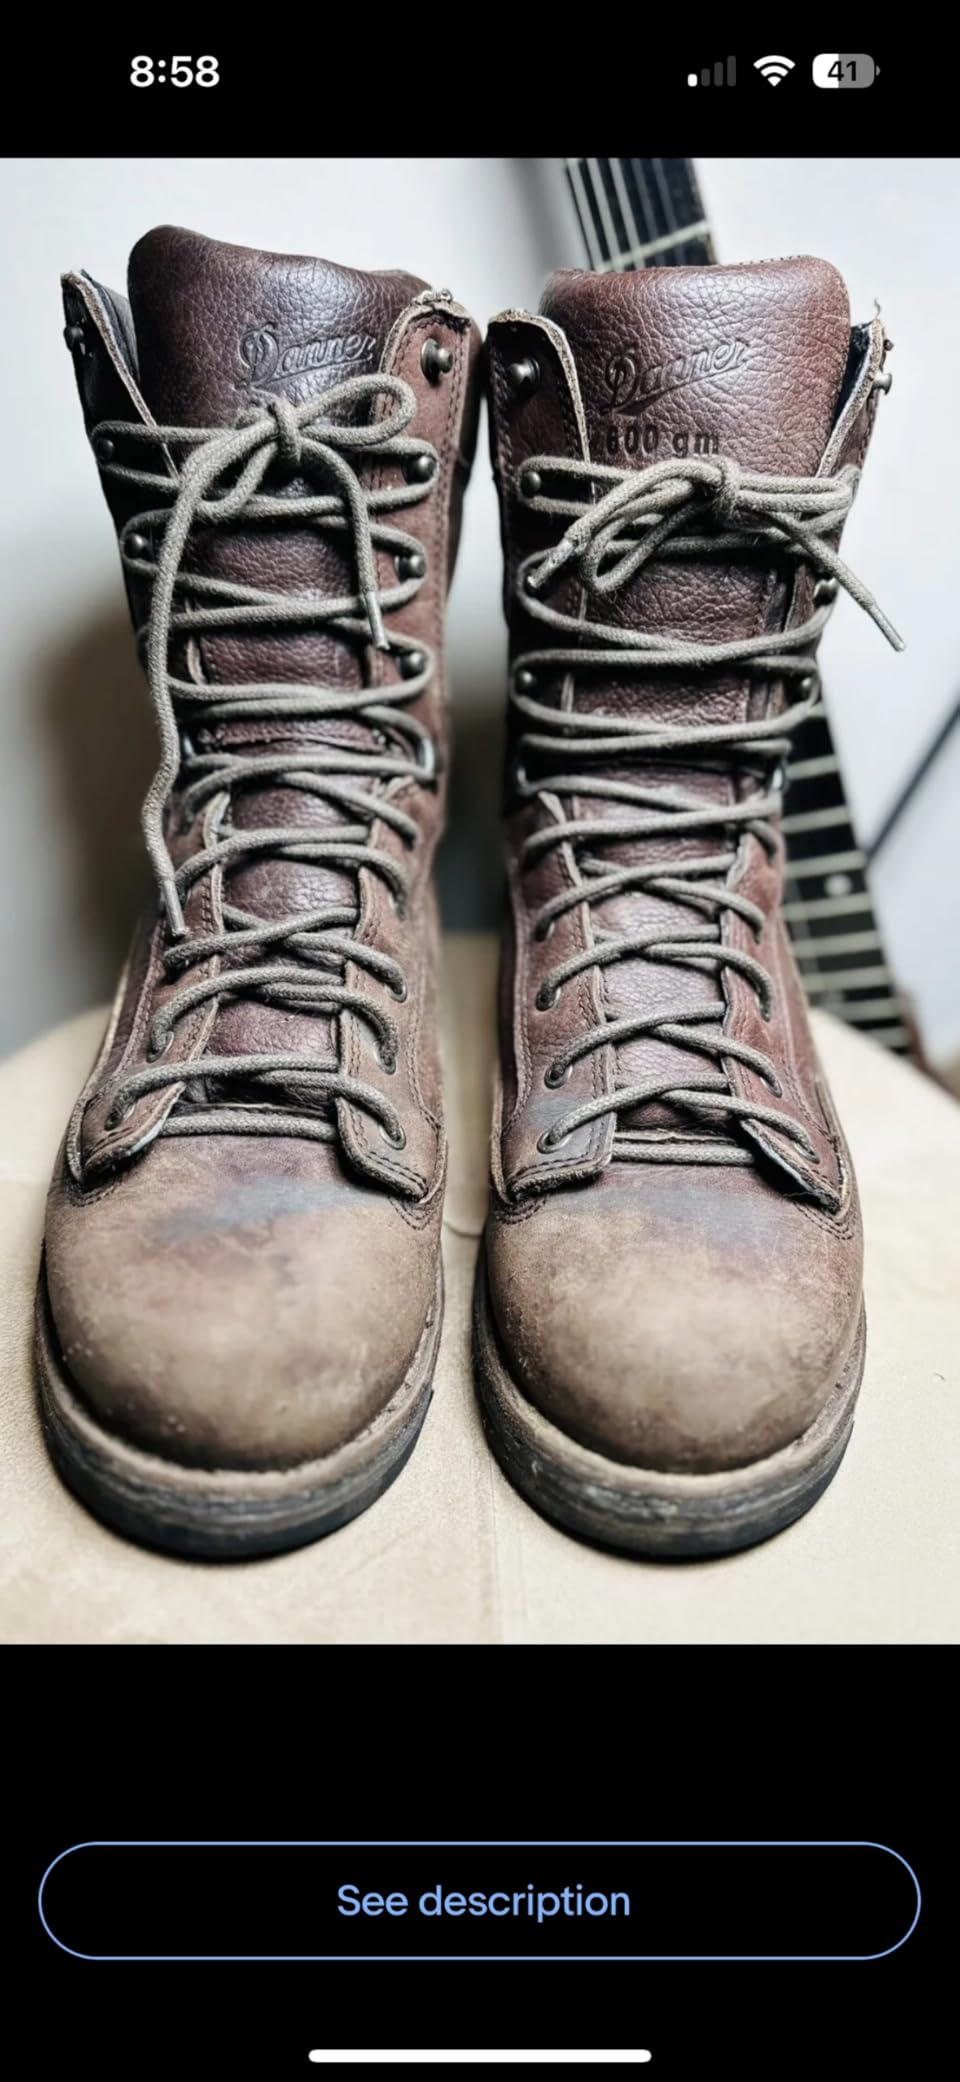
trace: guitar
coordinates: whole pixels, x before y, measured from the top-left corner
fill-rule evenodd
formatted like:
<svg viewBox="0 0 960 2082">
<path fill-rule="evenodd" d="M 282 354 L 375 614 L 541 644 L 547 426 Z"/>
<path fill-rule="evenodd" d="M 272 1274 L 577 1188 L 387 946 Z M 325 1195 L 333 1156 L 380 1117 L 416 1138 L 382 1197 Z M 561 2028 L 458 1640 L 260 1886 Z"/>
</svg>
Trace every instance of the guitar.
<svg viewBox="0 0 960 2082">
<path fill-rule="evenodd" d="M 787 853 L 784 916 L 807 994 L 814 1005 L 835 1014 L 894 1052 L 924 1061 L 910 1007 L 896 987 L 887 963 L 868 885 L 866 855 L 856 837 L 827 713 L 821 701 L 796 731 L 786 777 L 786 807 L 783 824 Z M 717 258 L 692 162 L 685 159 L 584 159 L 568 159 L 563 163 L 592 269 L 629 271 L 648 266 L 706 266 Z"/>
</svg>

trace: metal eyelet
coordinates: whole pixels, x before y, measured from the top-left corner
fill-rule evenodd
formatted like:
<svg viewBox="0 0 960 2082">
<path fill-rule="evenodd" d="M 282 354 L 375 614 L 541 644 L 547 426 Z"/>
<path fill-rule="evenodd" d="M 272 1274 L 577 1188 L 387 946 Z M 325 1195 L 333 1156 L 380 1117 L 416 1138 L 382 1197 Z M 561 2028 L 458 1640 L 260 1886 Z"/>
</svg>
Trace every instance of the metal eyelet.
<svg viewBox="0 0 960 2082">
<path fill-rule="evenodd" d="M 390 985 L 391 994 L 396 1002 L 403 1004 L 408 1001 L 409 993 L 408 986 L 405 979 L 401 979 L 399 987 L 394 984 Z"/>
<path fill-rule="evenodd" d="M 542 489 L 543 481 L 541 473 L 533 469 L 527 469 L 522 472 L 519 482 L 520 495 L 525 499 L 532 499 L 538 496 Z"/>
<path fill-rule="evenodd" d="M 537 684 L 536 674 L 530 668 L 521 668 L 514 673 L 514 683 L 515 691 L 521 694 L 529 694 L 535 691 Z"/>
<path fill-rule="evenodd" d="M 822 605 L 830 603 L 836 599 L 839 589 L 839 582 L 835 577 L 825 576 L 817 579 L 814 586 L 813 599 L 815 605 Z"/>
<path fill-rule="evenodd" d="M 139 532 L 135 532 L 126 536 L 124 544 L 124 553 L 134 557 L 141 558 L 149 554 L 151 545 L 148 538 Z"/>
<path fill-rule="evenodd" d="M 539 1137 L 536 1146 L 538 1151 L 544 1155 L 549 1155 L 561 1147 L 571 1139 L 572 1131 L 559 1136 L 555 1135 L 551 1129 L 547 1129 Z"/>
<path fill-rule="evenodd" d="M 391 1075 L 395 1074 L 397 1070 L 397 1056 L 394 1051 L 381 1049 L 379 1058 L 380 1066 L 386 1074 Z"/>
<path fill-rule="evenodd" d="M 556 919 L 551 919 L 544 924 L 537 924 L 534 930 L 534 938 L 541 943 L 548 941 L 553 935 L 556 925 Z"/>
<path fill-rule="evenodd" d="M 102 434 L 96 434 L 93 439 L 93 450 L 98 461 L 103 465 L 113 460 L 116 450 L 114 441 L 110 436 Z"/>
<path fill-rule="evenodd" d="M 559 996 L 559 989 L 555 987 L 551 989 L 541 985 L 537 992 L 535 1000 L 535 1006 L 538 1011 L 545 1012 L 555 1007 Z"/>
<path fill-rule="evenodd" d="M 799 681 L 797 690 L 799 698 L 805 700 L 811 698 L 817 690 L 818 681 L 816 674 L 806 674 Z"/>
<path fill-rule="evenodd" d="M 421 352 L 420 361 L 423 372 L 431 382 L 436 383 L 445 375 L 449 374 L 453 367 L 453 355 L 450 349 L 444 346 L 432 336 L 424 341 Z"/>
<path fill-rule="evenodd" d="M 399 1150 L 405 1148 L 407 1141 L 406 1134 L 401 1124 L 397 1123 L 396 1129 L 390 1127 L 381 1121 L 379 1127 L 382 1138 L 393 1147 Z"/>
<path fill-rule="evenodd" d="M 518 394 L 532 394 L 539 386 L 541 375 L 540 365 L 533 356 L 528 355 L 506 367 L 507 380 L 513 390 Z"/>
<path fill-rule="evenodd" d="M 784 1095 L 784 1088 L 779 1078 L 775 1076 L 767 1078 L 768 1086 L 773 1096 L 778 1099 L 782 1099 Z"/>
<path fill-rule="evenodd" d="M 408 458 L 403 465 L 403 474 L 406 481 L 412 483 L 429 483 L 435 475 L 436 467 L 435 457 L 422 453 Z"/>
<path fill-rule="evenodd" d="M 426 572 L 426 558 L 422 551 L 418 550 L 397 553 L 395 561 L 396 574 L 401 581 L 424 578 Z"/>
<path fill-rule="evenodd" d="M 424 651 L 416 649 L 402 651 L 398 657 L 398 665 L 401 677 L 411 679 L 425 671 L 427 664 L 427 658 Z"/>
<path fill-rule="evenodd" d="M 573 1065 L 569 1062 L 565 1067 L 553 1062 L 545 1070 L 543 1079 L 544 1085 L 551 1089 L 558 1088 L 567 1082 L 572 1074 Z"/>
<path fill-rule="evenodd" d="M 158 1045 L 154 1035 L 149 1036 L 146 1044 L 145 1055 L 147 1061 L 152 1062 L 157 1060 L 168 1052 L 173 1040 L 173 1031 L 171 1027 Z"/>
<path fill-rule="evenodd" d="M 123 1103 L 114 1102 L 105 1117 L 104 1126 L 107 1131 L 111 1131 L 121 1126 L 133 1114 L 137 1101 L 132 1098 Z"/>
<path fill-rule="evenodd" d="M 885 393 L 889 393 L 892 386 L 893 378 L 893 371 L 886 371 L 875 378 L 871 386 L 872 390 Z"/>
</svg>

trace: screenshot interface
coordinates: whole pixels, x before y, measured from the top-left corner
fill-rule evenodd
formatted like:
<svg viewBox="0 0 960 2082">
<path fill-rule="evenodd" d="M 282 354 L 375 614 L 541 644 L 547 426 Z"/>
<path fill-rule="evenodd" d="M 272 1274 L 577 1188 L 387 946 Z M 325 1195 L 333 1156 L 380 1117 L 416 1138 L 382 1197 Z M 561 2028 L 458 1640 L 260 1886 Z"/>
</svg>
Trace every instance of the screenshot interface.
<svg viewBox="0 0 960 2082">
<path fill-rule="evenodd" d="M 657 35 L 639 21 L 388 16 L 360 7 L 334 21 L 287 17 L 230 35 L 162 20 L 47 35 L 28 82 L 9 73 L 0 205 L 7 500 L 0 521 L 0 1257 L 0 1636 L 6 1681 L 8 2020 L 25 2075 L 305 2078 L 314 2070 L 630 2070 L 661 2080 L 929 2075 L 945 2066 L 957 1843 L 949 1693 L 960 1620 L 957 1526 L 960 1174 L 958 423 L 953 407 L 960 188 L 948 80 L 878 22 L 859 25 L 869 51 L 821 50 L 802 25 Z"/>
</svg>

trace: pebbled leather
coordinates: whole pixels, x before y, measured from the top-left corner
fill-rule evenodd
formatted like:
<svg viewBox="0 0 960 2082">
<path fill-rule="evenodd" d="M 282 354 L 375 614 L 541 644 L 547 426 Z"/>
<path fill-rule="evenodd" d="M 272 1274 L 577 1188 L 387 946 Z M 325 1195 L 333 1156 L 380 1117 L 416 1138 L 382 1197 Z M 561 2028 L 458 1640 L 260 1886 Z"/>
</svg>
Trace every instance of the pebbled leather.
<svg viewBox="0 0 960 2082">
<path fill-rule="evenodd" d="M 599 1450 L 660 1466 L 719 1466 L 764 1451 L 796 1434 L 838 1376 L 857 1329 L 861 1245 L 853 1170 L 821 1076 L 792 952 L 779 914 L 784 866 L 748 834 L 739 844 L 732 882 L 765 912 L 761 941 L 736 914 L 724 914 L 724 942 L 759 957 L 774 979 L 773 1017 L 766 1023 L 747 980 L 636 958 L 584 973 L 544 1010 L 535 1005 L 540 981 L 598 932 L 684 926 L 690 911 L 667 898 L 636 890 L 562 915 L 547 943 L 534 938 L 531 917 L 570 881 L 563 848 L 521 867 L 522 843 L 553 809 L 512 800 L 508 779 L 506 825 L 509 902 L 501 990 L 501 1075 L 494 1126 L 487 1262 L 492 1304 L 514 1375 L 547 1413 Z M 511 309 L 492 322 L 488 341 L 492 453 L 500 497 L 511 658 L 530 645 L 530 626 L 512 586 L 519 561 L 557 539 L 558 522 L 532 512 L 515 487 L 528 456 L 579 456 L 640 471 L 665 458 L 727 454 L 749 471 L 806 476 L 862 464 L 876 413 L 875 381 L 887 347 L 880 319 L 852 334 L 846 286 L 829 262 L 799 258 L 748 265 L 599 275 L 564 269 L 549 277 L 538 315 Z M 615 1155 L 612 1116 L 587 1124 L 544 1154 L 542 1133 L 580 1102 L 611 1088 L 655 1078 L 686 1082 L 690 1053 L 648 1034 L 581 1058 L 561 1088 L 545 1086 L 544 1069 L 578 1035 L 610 1018 L 709 1000 L 723 1005 L 725 1031 L 771 1057 L 784 1090 L 781 1100 L 744 1064 L 729 1065 L 733 1090 L 801 1119 L 815 1154 L 809 1162 L 775 1126 L 694 1125 L 663 1101 L 621 1116 L 617 1133 L 630 1139 L 637 1162 Z M 810 611 L 812 579 L 788 587 L 773 568 L 734 557 L 654 563 L 603 601 L 604 618 L 657 635 L 712 642 L 745 638 L 802 621 Z M 743 1278 L 742 1243 L 746 1221 L 791 1263 L 809 1308 L 816 1292 L 827 1330 L 786 1394 L 772 1387 L 757 1335 L 756 1380 L 732 1432 L 723 1425 L 722 1339 L 711 1354 L 707 1327 L 721 1316 L 722 1261 L 745 1310 L 764 1321 L 763 1254 L 750 1247 L 750 1278 Z M 612 668 L 572 677 L 575 708 L 657 723 L 718 723 L 779 713 L 784 687 L 733 668 L 696 673 L 621 674 Z M 681 1159 L 683 1136 L 753 1145 L 756 1169 L 642 1162 L 671 1139 Z M 705 802 L 735 801 L 747 779 L 726 764 L 723 771 L 663 764 L 652 769 L 653 785 L 679 785 Z M 699 1385 L 684 1410 L 662 1424 L 667 1339 L 645 1266 L 653 1247 L 681 1374 Z M 717 839 L 697 834 L 605 846 L 609 864 L 708 856 Z M 580 1324 L 574 1350 L 591 1356 L 592 1382 L 559 1364 L 560 1288 Z M 624 1375 L 617 1324 L 636 1305 L 636 1336 L 646 1335 L 650 1365 Z M 708 1259 L 709 1293 L 685 1329 L 678 1296 Z M 556 707 L 572 698 L 562 673 L 538 672 L 537 700 Z M 618 805 L 565 797 L 565 814 L 616 817 Z M 529 356 L 540 369 L 535 390 L 515 390 L 507 371 Z M 566 573 L 547 600 L 574 615 L 583 603 Z M 833 1241 L 816 1247 L 817 1283 L 807 1283 L 814 1215 Z M 704 1428 L 703 1406 L 710 1382 L 722 1400 L 715 1424 Z M 554 1250 L 561 1253 L 545 1300 L 539 1270 Z M 656 1210 L 670 1197 L 670 1238 L 660 1237 Z M 537 623 L 537 649 L 569 641 Z"/>
</svg>

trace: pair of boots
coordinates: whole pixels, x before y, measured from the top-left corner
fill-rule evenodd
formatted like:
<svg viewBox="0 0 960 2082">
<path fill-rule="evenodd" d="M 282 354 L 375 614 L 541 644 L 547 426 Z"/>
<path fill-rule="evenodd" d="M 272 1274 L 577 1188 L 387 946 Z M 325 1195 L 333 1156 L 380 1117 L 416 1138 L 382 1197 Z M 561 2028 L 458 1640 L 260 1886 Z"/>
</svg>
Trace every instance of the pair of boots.
<svg viewBox="0 0 960 2082">
<path fill-rule="evenodd" d="M 510 648 L 506 922 L 490 1213 L 477 1272 L 474 1358 L 486 1429 L 507 1474 L 534 1506 L 571 1530 L 642 1555 L 712 1554 L 765 1538 L 806 1510 L 833 1475 L 849 1437 L 864 1356 L 860 1222 L 852 1168 L 818 1063 L 782 919 L 781 781 L 792 729 L 818 699 L 815 648 L 840 585 L 894 635 L 836 550 L 871 432 L 887 345 L 880 320 L 852 329 L 843 281 L 821 260 L 550 278 L 539 314 L 506 311 L 482 341 L 463 307 L 415 278 L 242 249 L 162 228 L 132 252 L 128 301 L 81 274 L 65 278 L 66 337 L 119 550 L 163 752 L 143 813 L 159 901 L 140 925 L 99 1056 L 70 1120 L 50 1196 L 37 1317 L 42 1408 L 55 1461 L 78 1496 L 125 1534 L 186 1555 L 243 1556 L 294 1547 L 342 1524 L 377 1498 L 412 1453 L 429 1401 L 443 1311 L 440 1243 L 445 1157 L 435 1011 L 437 922 L 431 863 L 443 820 L 447 742 L 443 617 L 485 378 L 501 511 Z"/>
</svg>

